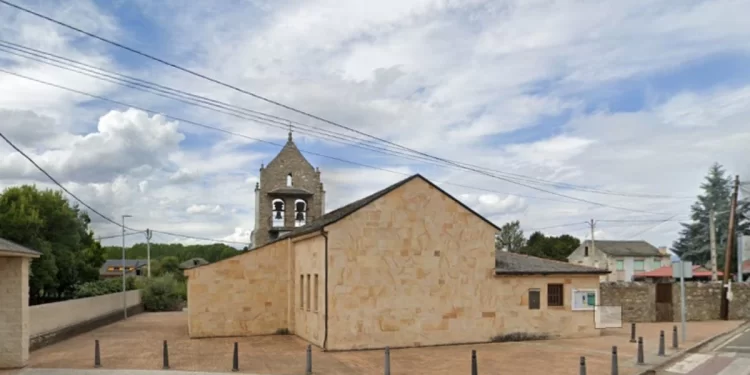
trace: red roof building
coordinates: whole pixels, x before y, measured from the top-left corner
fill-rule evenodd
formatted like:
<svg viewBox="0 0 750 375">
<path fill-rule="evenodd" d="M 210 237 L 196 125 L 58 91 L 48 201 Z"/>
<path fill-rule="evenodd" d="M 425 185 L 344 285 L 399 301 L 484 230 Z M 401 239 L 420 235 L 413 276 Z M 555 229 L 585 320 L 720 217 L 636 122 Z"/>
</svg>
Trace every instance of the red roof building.
<svg viewBox="0 0 750 375">
<path fill-rule="evenodd" d="M 669 265 L 646 272 L 638 273 L 633 276 L 634 280 L 655 279 L 663 279 L 665 278 L 672 279 L 673 274 L 672 265 Z M 700 265 L 693 265 L 693 276 L 692 280 L 701 279 L 711 279 L 711 271 Z M 723 273 L 721 271 L 717 271 L 717 277 L 723 277 Z M 748 267 L 750 266 L 750 262 L 746 262 Z"/>
</svg>

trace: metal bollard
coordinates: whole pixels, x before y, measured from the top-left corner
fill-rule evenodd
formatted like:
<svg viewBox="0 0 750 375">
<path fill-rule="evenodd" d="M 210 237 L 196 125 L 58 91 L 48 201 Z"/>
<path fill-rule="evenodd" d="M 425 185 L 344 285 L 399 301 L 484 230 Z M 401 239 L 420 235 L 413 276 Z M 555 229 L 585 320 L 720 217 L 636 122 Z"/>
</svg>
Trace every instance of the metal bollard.
<svg viewBox="0 0 750 375">
<path fill-rule="evenodd" d="M 391 375 L 390 358 L 390 351 L 389 347 L 386 347 L 385 350 L 385 355 L 384 374 L 387 375 Z"/>
<path fill-rule="evenodd" d="M 612 356 L 611 375 L 619 375 L 619 368 L 618 361 L 617 346 L 613 346 L 612 349 Z"/>
<path fill-rule="evenodd" d="M 238 357 L 238 343 L 236 342 L 234 343 L 233 360 L 233 366 L 232 371 L 235 372 L 239 371 L 239 365 L 238 367 L 239 362 Z"/>
<path fill-rule="evenodd" d="M 676 325 L 674 326 L 673 327 L 672 348 L 674 349 L 678 349 L 679 348 L 678 339 L 678 330 Z"/>
<path fill-rule="evenodd" d="M 478 370 L 477 361 L 476 350 L 472 350 L 471 365 L 471 374 L 474 375 L 478 375 Z"/>
<path fill-rule="evenodd" d="M 638 336 L 637 360 L 637 364 L 641 365 L 644 364 L 644 355 L 643 338 Z"/>
<path fill-rule="evenodd" d="M 635 343 L 636 341 L 636 325 L 635 323 L 631 323 L 631 336 L 630 341 L 631 343 Z"/>
<path fill-rule="evenodd" d="M 168 349 L 168 345 L 166 340 L 164 340 L 163 343 L 163 369 L 165 370 L 169 369 Z"/>
<path fill-rule="evenodd" d="M 95 350 L 94 367 L 96 368 L 100 368 L 101 366 L 100 349 L 99 340 L 95 340 Z"/>
<path fill-rule="evenodd" d="M 305 374 L 307 375 L 311 375 L 312 373 L 312 352 L 311 345 L 308 345 L 306 351 L 306 363 Z"/>
<path fill-rule="evenodd" d="M 580 366 L 579 375 L 586 375 L 586 366 L 585 357 L 581 356 L 580 359 Z"/>
<path fill-rule="evenodd" d="M 659 343 L 658 352 L 658 356 L 665 356 L 665 337 L 664 330 L 661 330 L 660 333 Z"/>
</svg>

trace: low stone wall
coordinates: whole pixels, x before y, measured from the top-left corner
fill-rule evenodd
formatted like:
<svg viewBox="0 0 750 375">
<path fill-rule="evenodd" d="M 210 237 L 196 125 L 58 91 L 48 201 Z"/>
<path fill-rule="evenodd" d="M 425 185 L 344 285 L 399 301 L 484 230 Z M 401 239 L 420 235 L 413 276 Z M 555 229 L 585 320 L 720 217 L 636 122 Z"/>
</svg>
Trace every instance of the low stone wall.
<svg viewBox="0 0 750 375">
<path fill-rule="evenodd" d="M 605 306 L 622 306 L 622 316 L 623 322 L 653 322 L 656 318 L 655 295 L 655 285 L 650 283 L 628 282 L 605 282 L 600 284 L 600 305 Z"/>
<path fill-rule="evenodd" d="M 119 320 L 123 319 L 123 308 L 122 293 L 114 293 L 105 295 L 39 305 L 29 307 L 30 350 L 34 350 Z M 143 312 L 140 290 L 133 290 L 125 293 L 128 316 Z"/>
<path fill-rule="evenodd" d="M 639 282 L 607 282 L 600 285 L 600 304 L 604 306 L 622 306 L 622 316 L 623 322 L 656 322 L 656 284 Z M 721 282 L 700 283 L 696 282 L 685 282 L 686 306 L 686 317 L 688 321 L 695 321 L 716 320 L 720 319 Z M 745 320 L 750 319 L 750 283 L 732 283 L 733 299 L 730 303 L 730 320 Z M 672 309 L 673 321 L 681 321 L 680 283 L 672 283 Z"/>
</svg>

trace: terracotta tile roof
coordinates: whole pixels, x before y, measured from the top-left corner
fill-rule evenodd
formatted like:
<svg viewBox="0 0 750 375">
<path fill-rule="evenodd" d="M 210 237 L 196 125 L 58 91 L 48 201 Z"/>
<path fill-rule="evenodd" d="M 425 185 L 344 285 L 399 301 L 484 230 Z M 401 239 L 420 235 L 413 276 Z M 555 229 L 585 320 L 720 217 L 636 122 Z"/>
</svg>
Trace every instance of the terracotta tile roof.
<svg viewBox="0 0 750 375">
<path fill-rule="evenodd" d="M 634 277 L 638 277 L 659 278 L 663 277 L 666 278 L 671 278 L 673 275 L 672 266 L 670 265 L 668 266 L 664 266 L 654 270 L 634 274 Z M 711 271 L 702 266 L 698 265 L 693 265 L 693 277 L 711 277 Z M 723 276 L 723 272 L 717 271 L 717 276 Z"/>
<path fill-rule="evenodd" d="M 18 254 L 20 256 L 25 256 L 38 257 L 42 254 L 38 251 L 28 248 L 6 239 L 0 238 L 0 251 L 14 254 Z"/>
<path fill-rule="evenodd" d="M 554 274 L 608 274 L 610 271 L 603 269 L 578 265 L 566 262 L 535 257 L 527 255 L 502 251 L 496 251 L 495 273 L 499 275 L 503 274 L 508 275 Z"/>
</svg>

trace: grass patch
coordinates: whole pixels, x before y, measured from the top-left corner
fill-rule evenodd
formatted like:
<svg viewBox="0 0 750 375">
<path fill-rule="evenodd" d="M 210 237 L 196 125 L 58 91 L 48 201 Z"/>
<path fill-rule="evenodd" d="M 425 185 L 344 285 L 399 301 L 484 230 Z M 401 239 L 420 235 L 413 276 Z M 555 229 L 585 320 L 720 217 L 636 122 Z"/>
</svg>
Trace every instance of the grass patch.
<svg viewBox="0 0 750 375">
<path fill-rule="evenodd" d="M 494 336 L 491 340 L 493 342 L 515 342 L 526 341 L 545 340 L 550 339 L 550 335 L 543 333 L 514 332 L 506 334 Z"/>
</svg>

